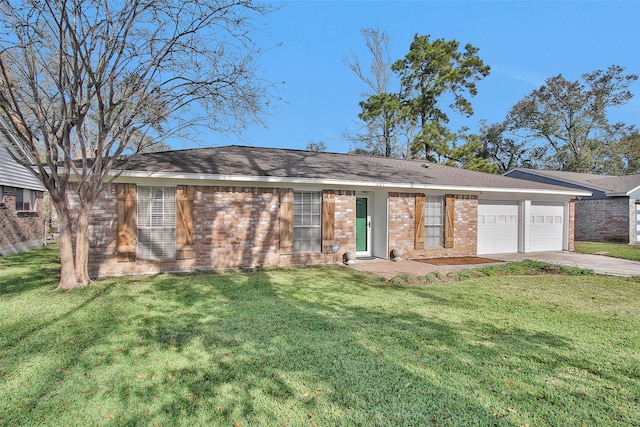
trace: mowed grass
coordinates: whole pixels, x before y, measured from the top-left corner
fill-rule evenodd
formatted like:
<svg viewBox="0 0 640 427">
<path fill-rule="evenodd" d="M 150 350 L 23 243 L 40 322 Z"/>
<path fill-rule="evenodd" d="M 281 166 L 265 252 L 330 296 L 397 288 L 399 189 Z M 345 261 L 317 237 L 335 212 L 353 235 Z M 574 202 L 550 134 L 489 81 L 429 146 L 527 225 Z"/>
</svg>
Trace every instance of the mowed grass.
<svg viewBox="0 0 640 427">
<path fill-rule="evenodd" d="M 591 254 L 598 253 L 603 255 L 631 260 L 640 261 L 640 245 L 633 245 L 621 243 L 584 242 L 575 242 L 576 249 L 575 247 L 576 252 Z"/>
<path fill-rule="evenodd" d="M 103 279 L 82 291 L 57 292 L 55 247 L 0 260 L 0 425 L 85 425 L 342 426 L 365 425 L 631 426 L 640 424 L 640 283 L 633 279 L 594 276 L 542 275 L 484 277 L 417 285 L 393 285 L 343 267 L 274 269 Z"/>
</svg>

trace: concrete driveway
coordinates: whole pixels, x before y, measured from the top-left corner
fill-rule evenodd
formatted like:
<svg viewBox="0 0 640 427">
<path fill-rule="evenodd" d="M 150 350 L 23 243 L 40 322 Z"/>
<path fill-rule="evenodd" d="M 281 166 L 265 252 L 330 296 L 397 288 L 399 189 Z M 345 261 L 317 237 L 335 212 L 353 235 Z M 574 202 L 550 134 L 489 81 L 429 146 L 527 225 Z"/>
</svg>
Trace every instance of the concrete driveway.
<svg viewBox="0 0 640 427">
<path fill-rule="evenodd" d="M 510 261 L 535 260 L 560 265 L 576 267 L 591 270 L 598 274 L 629 277 L 632 276 L 640 276 L 640 262 L 627 260 L 600 255 L 584 254 L 574 252 L 562 251 L 552 252 L 524 253 L 491 255 L 488 257 L 504 261 Z"/>
<path fill-rule="evenodd" d="M 486 257 L 503 262 L 534 260 L 555 264 L 592 270 L 598 274 L 620 276 L 640 276 L 640 262 L 620 259 L 599 255 L 582 254 L 574 252 L 560 251 L 556 252 L 547 252 L 487 255 Z M 406 273 L 416 276 L 424 276 L 430 273 L 437 272 L 444 274 L 457 271 L 492 265 L 496 264 L 454 265 L 443 265 L 437 266 L 409 260 L 395 262 L 379 259 L 374 260 L 358 261 L 351 267 L 358 270 L 367 272 L 390 278 L 402 273 Z"/>
</svg>

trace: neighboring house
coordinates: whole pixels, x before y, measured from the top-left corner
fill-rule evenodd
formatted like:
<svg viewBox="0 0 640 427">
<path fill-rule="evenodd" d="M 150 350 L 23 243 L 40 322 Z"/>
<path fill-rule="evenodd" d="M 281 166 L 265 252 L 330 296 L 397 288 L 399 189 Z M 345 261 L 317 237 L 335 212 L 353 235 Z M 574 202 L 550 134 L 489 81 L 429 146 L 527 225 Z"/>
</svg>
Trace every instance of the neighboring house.
<svg viewBox="0 0 640 427">
<path fill-rule="evenodd" d="M 576 241 L 590 241 L 609 242 L 636 243 L 640 242 L 640 185 L 640 175 L 614 176 L 607 176 L 583 173 L 535 170 L 517 168 L 506 173 L 505 176 L 537 182 L 563 186 L 592 192 L 591 196 L 579 197 L 576 203 L 575 221 L 576 219 L 575 236 Z"/>
<path fill-rule="evenodd" d="M 44 188 L 38 179 L 26 168 L 16 163 L 7 150 L 0 143 L 0 256 L 22 252 L 42 245 L 44 238 L 44 217 L 43 212 Z M 10 135 L 0 130 L 0 138 L 10 138 Z"/>
<path fill-rule="evenodd" d="M 390 258 L 393 249 L 403 249 L 403 258 L 449 257 L 549 250 L 573 250 L 573 198 L 591 193 L 423 162 L 295 150 L 228 146 L 135 155 L 119 177 L 102 192 L 90 218 L 90 272 L 92 276 L 243 267 L 324 264 L 343 259 L 345 252 L 355 252 L 358 257 Z M 331 252 L 334 244 L 341 245 L 336 256 Z M 532 222 L 528 219 L 539 215 L 545 220 Z"/>
</svg>

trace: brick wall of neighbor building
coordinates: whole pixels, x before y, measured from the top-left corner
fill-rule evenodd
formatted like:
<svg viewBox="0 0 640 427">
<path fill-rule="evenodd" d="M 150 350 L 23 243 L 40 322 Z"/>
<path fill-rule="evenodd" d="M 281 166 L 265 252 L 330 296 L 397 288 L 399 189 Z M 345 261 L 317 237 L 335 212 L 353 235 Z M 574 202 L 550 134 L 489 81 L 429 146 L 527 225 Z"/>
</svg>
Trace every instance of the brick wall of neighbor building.
<svg viewBox="0 0 640 427">
<path fill-rule="evenodd" d="M 389 249 L 402 248 L 405 258 L 416 258 L 468 256 L 477 254 L 477 196 L 455 195 L 454 242 L 453 248 L 426 248 L 422 250 L 415 250 L 415 194 L 409 193 L 389 193 L 389 217 L 388 221 L 389 237 Z"/>
<path fill-rule="evenodd" d="M 28 212 L 17 212 L 15 208 L 16 188 L 5 186 L 1 190 L 2 198 L 0 201 L 0 255 L 8 254 L 39 246 L 43 242 L 44 234 L 44 223 L 43 208 L 44 192 L 40 191 L 35 191 L 36 197 L 35 210 Z"/>
<path fill-rule="evenodd" d="M 629 197 L 612 197 L 612 198 L 593 200 L 577 200 L 575 208 L 575 239 L 578 241 L 617 242 L 630 243 L 630 235 L 635 227 L 633 223 L 633 216 L 630 216 L 631 204 Z"/>
<path fill-rule="evenodd" d="M 115 185 L 110 185 L 103 193 L 95 205 L 90 218 L 90 276 L 137 274 L 150 274 L 163 271 L 187 271 L 197 269 L 207 270 L 225 268 L 333 263 L 333 254 L 312 253 L 308 254 L 281 255 L 279 244 L 279 225 L 280 189 L 268 188 L 203 186 L 196 186 L 193 208 L 194 258 L 185 260 L 171 260 L 167 261 L 139 260 L 132 262 L 118 262 L 116 253 L 117 205 Z M 340 243 L 341 248 L 336 257 L 340 261 L 345 251 L 355 250 L 355 191 L 335 191 L 335 204 L 334 240 Z"/>
</svg>

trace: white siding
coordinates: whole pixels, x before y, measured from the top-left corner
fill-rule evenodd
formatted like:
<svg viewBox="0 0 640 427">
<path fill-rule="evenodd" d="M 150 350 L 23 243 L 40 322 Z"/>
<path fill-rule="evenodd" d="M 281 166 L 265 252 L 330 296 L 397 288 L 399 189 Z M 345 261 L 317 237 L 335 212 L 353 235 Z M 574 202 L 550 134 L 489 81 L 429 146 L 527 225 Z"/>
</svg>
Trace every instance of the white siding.
<svg viewBox="0 0 640 427">
<path fill-rule="evenodd" d="M 2 145 L 0 145 L 0 185 L 5 186 L 38 190 L 44 190 L 43 186 L 37 178 L 27 169 L 16 163 L 10 155 Z M 0 138 L 5 138 L 4 134 L 0 131 Z"/>
</svg>

